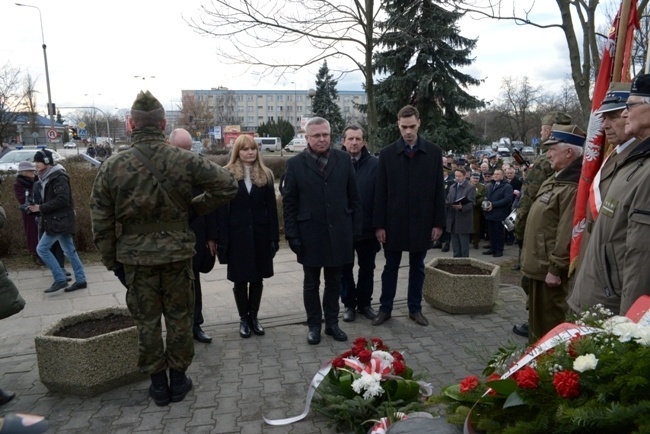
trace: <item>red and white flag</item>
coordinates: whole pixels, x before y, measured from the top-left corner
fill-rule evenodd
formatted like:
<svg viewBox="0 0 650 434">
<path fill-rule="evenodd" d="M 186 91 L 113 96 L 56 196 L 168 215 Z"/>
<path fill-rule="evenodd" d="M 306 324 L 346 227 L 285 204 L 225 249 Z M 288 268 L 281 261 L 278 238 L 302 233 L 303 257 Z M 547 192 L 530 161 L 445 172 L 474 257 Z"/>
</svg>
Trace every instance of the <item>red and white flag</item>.
<svg viewBox="0 0 650 434">
<path fill-rule="evenodd" d="M 602 164 L 604 159 L 603 155 L 605 139 L 601 116 L 595 113 L 600 107 L 601 103 L 607 92 L 613 77 L 614 61 L 616 50 L 616 43 L 619 27 L 620 17 L 624 1 L 615 18 L 609 33 L 608 38 L 603 48 L 603 52 L 592 99 L 592 108 L 588 126 L 583 158 L 583 165 L 577 193 L 570 251 L 570 275 L 575 269 L 575 265 L 580 252 L 580 245 L 586 225 L 586 212 L 588 205 L 595 219 L 599 210 L 596 200 L 590 199 L 590 191 L 595 176 Z M 636 0 L 632 0 L 631 4 L 624 49 L 625 53 L 619 81 L 630 82 L 629 70 L 630 54 L 633 40 L 634 28 L 639 28 L 639 22 L 637 14 Z"/>
</svg>

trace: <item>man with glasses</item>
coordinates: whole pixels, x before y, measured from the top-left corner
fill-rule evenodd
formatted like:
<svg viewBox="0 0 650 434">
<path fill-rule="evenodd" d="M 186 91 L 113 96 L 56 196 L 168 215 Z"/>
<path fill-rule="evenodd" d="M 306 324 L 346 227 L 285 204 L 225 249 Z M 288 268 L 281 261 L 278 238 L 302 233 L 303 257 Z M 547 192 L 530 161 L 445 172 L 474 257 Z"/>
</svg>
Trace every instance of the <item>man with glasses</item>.
<svg viewBox="0 0 650 434">
<path fill-rule="evenodd" d="M 354 168 L 349 155 L 331 147 L 330 124 L 325 118 L 313 117 L 307 123 L 305 129 L 308 146 L 305 150 L 287 161 L 283 197 L 283 212 L 286 238 L 299 263 L 303 265 L 304 276 L 303 287 L 303 299 L 307 317 L 308 331 L 307 342 L 312 345 L 320 343 L 322 316 L 325 320 L 325 333 L 338 341 L 347 341 L 347 335 L 338 327 L 339 301 L 342 267 L 353 262 L 353 240 L 360 240 L 362 229 L 362 217 L 361 206 Z M 325 286 L 321 305 L 319 294 L 321 268 L 324 275 Z"/>
<path fill-rule="evenodd" d="M 630 92 L 621 115 L 624 121 L 624 134 L 638 138 L 639 142 L 631 144 L 629 154 L 625 159 L 617 158 L 613 176 L 601 205 L 586 249 L 582 252 L 584 266 L 579 270 L 573 290 L 568 300 L 569 305 L 576 313 L 587 309 L 599 302 L 617 314 L 624 315 L 637 298 L 645 294 L 650 294 L 650 223 L 650 153 L 650 73 L 636 77 L 632 83 Z"/>
</svg>

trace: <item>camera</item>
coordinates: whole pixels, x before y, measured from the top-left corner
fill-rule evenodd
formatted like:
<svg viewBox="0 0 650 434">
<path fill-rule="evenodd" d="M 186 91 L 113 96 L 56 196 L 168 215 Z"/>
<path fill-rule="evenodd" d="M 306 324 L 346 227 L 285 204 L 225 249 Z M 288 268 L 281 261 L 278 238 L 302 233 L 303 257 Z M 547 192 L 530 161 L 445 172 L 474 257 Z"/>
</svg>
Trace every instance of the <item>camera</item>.
<svg viewBox="0 0 650 434">
<path fill-rule="evenodd" d="M 29 206 L 36 204 L 33 197 L 27 189 L 25 193 L 25 200 L 23 204 L 19 205 L 20 210 L 24 212 L 29 215 L 32 214 L 37 214 L 32 212 L 29 208 Z"/>
</svg>

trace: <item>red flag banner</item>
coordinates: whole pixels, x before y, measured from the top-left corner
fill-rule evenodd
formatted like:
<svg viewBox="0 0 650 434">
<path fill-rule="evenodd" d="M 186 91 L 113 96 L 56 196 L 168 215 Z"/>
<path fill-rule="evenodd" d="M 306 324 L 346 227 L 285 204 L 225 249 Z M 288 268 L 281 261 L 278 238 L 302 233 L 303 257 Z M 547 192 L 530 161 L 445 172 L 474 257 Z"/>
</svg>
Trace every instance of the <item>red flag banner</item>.
<svg viewBox="0 0 650 434">
<path fill-rule="evenodd" d="M 588 126 L 583 158 L 583 165 L 576 198 L 576 205 L 574 213 L 572 235 L 570 251 L 570 266 L 569 275 L 573 275 L 580 251 L 580 245 L 586 225 L 586 212 L 588 205 L 594 218 L 598 215 L 598 209 L 595 201 L 590 201 L 589 198 L 591 185 L 603 161 L 603 155 L 605 139 L 601 116 L 595 113 L 599 108 L 612 80 L 616 47 L 616 42 L 619 26 L 622 4 L 615 18 L 604 46 L 599 69 L 592 99 L 592 108 Z M 634 27 L 640 27 L 636 11 L 636 0 L 632 2 L 628 23 L 628 26 L 624 49 L 626 54 L 622 68 L 621 81 L 630 81 L 629 72 L 630 51 L 632 44 Z"/>
</svg>

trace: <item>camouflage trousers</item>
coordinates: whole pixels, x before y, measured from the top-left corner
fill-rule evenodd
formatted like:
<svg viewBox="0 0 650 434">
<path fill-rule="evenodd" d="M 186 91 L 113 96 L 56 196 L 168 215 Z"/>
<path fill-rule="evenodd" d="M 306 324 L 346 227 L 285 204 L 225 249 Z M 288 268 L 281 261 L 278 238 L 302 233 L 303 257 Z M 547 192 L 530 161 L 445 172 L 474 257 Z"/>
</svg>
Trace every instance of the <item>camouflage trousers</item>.
<svg viewBox="0 0 650 434">
<path fill-rule="evenodd" d="M 142 372 L 152 374 L 168 368 L 183 372 L 190 366 L 194 355 L 194 348 L 192 331 L 194 311 L 193 271 L 192 273 L 191 258 L 187 260 L 154 266 L 124 265 L 127 287 L 126 303 L 137 327 L 139 346 L 138 366 Z M 163 342 L 161 320 L 164 315 L 166 330 L 166 343 Z"/>
</svg>

